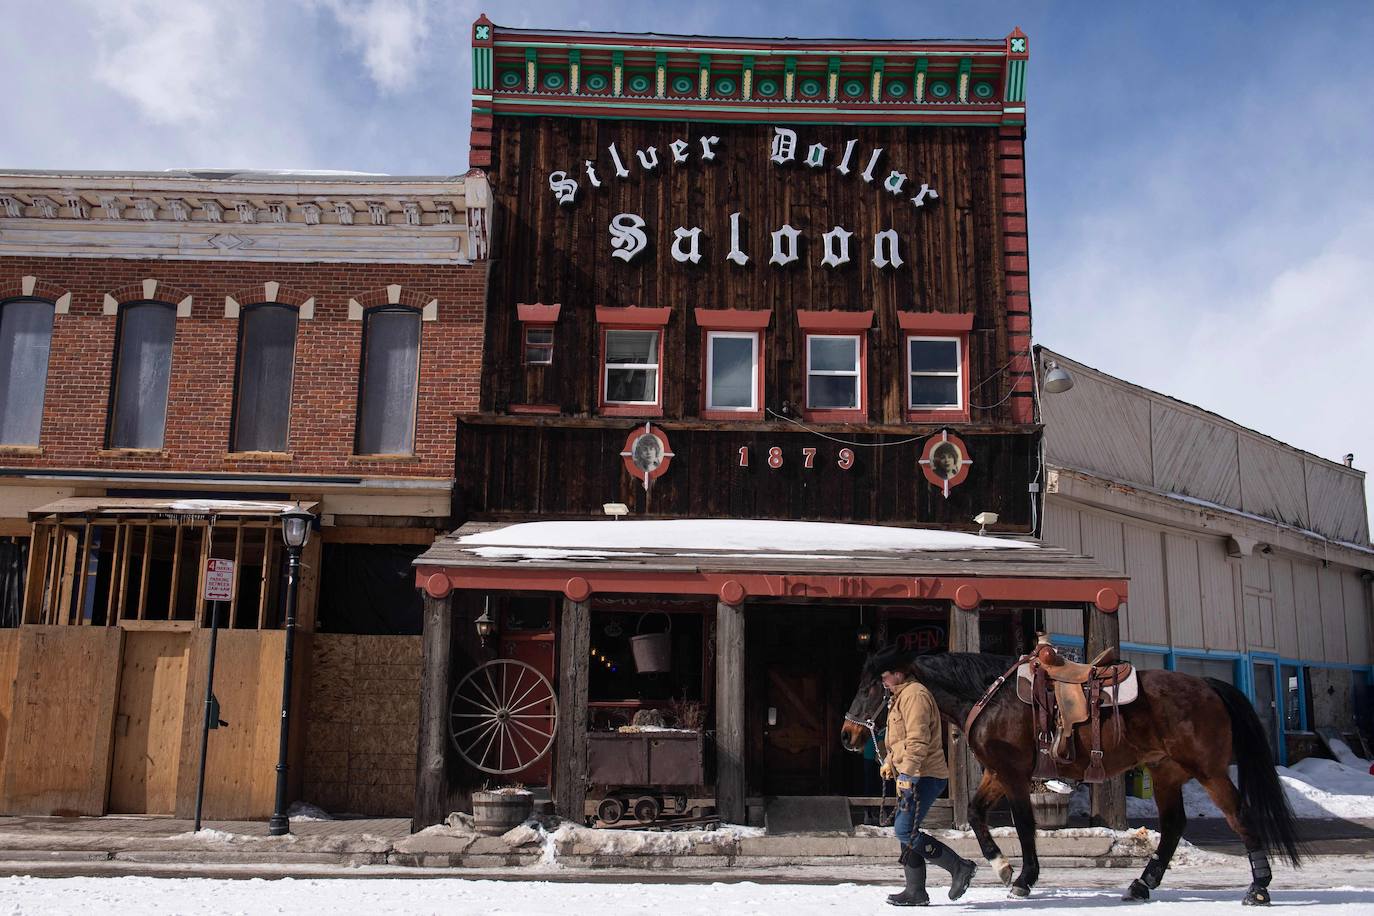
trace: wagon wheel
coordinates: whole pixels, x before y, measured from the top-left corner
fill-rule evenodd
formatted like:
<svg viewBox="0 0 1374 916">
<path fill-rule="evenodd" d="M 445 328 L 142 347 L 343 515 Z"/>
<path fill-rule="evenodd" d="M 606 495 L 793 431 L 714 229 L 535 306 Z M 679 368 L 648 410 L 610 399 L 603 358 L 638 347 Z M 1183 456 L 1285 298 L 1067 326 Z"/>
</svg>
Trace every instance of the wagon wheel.
<svg viewBox="0 0 1374 916">
<path fill-rule="evenodd" d="M 483 664 L 467 674 L 455 687 L 449 705 L 449 734 L 454 747 L 465 761 L 480 771 L 497 775 L 514 773 L 527 768 L 545 757 L 552 747 L 557 724 L 557 699 L 550 681 L 528 663 L 508 659 L 498 659 Z"/>
</svg>

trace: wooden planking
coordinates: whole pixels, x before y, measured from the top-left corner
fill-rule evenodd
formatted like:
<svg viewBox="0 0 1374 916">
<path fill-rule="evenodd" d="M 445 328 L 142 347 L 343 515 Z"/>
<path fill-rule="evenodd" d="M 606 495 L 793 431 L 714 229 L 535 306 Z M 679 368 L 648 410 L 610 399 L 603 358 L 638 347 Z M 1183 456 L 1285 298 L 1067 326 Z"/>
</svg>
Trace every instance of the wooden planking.
<svg viewBox="0 0 1374 916">
<path fill-rule="evenodd" d="M 6 749 L 6 740 L 14 712 L 14 695 L 19 647 L 19 629 L 15 628 L 0 629 L 0 791 L 2 791 Z"/>
<path fill-rule="evenodd" d="M 1351 542 L 1367 544 L 1369 540 L 1368 518 L 1366 512 L 1364 481 L 1363 475 L 1340 469 L 1324 462 L 1308 459 L 1304 463 L 1311 528 L 1330 537 Z"/>
<path fill-rule="evenodd" d="M 117 697 L 123 632 L 115 627 L 27 626 L 20 628 L 13 702 L 14 713 L 7 735 L 3 789 L 0 793 L 0 810 L 15 815 L 99 816 L 106 812 L 106 792 L 111 760 L 113 722 Z"/>
<path fill-rule="evenodd" d="M 1203 627 L 1203 607 L 1197 541 L 1191 536 L 1165 533 L 1166 575 L 1168 590 L 1169 628 L 1173 647 L 1200 648 L 1205 646 Z"/>
<path fill-rule="evenodd" d="M 1082 553 L 1081 511 L 1055 501 L 1046 501 L 1043 534 L 1043 541 L 1076 553 Z M 1050 633 L 1067 636 L 1081 636 L 1081 611 L 1074 608 L 1048 608 L 1044 612 L 1046 630 Z"/>
<path fill-rule="evenodd" d="M 437 599 L 423 592 L 424 620 L 422 639 L 422 669 L 420 691 L 415 809 L 412 827 L 417 830 L 440 823 L 447 817 L 448 786 L 446 762 L 449 747 L 446 710 L 449 702 L 452 643 L 451 634 L 453 611 L 451 598 Z"/>
<path fill-rule="evenodd" d="M 1231 427 L 1211 422 L 1190 412 L 1176 409 L 1156 400 L 1151 400 L 1151 452 L 1153 464 L 1153 486 L 1166 491 L 1180 493 L 1229 506 L 1239 506 L 1241 497 L 1237 451 L 1237 432 Z"/>
<path fill-rule="evenodd" d="M 1118 775 L 1090 787 L 1090 799 L 1091 825 L 1119 829 L 1126 828 L 1126 797 L 1124 775 Z M 1120 615 L 1103 612 L 1091 605 L 1086 605 L 1082 612 L 1084 619 L 1083 627 L 1085 635 L 1084 650 L 1085 658 L 1092 658 L 1109 648 L 1120 651 Z M 1111 732 L 1106 732 L 1103 737 L 1103 749 L 1111 748 Z"/>
<path fill-rule="evenodd" d="M 1276 648 L 1280 655 L 1290 658 L 1298 658 L 1300 654 L 1298 629 L 1306 624 L 1299 621 L 1294 598 L 1294 582 L 1293 561 L 1272 555 L 1269 562 L 1272 591 L 1274 599 L 1275 632 Z"/>
<path fill-rule="evenodd" d="M 726 823 L 743 823 L 745 819 L 746 757 L 746 676 L 745 612 L 743 606 L 718 602 L 716 615 L 715 682 L 716 778 L 717 812 Z"/>
<path fill-rule="evenodd" d="M 947 756 L 950 772 L 948 791 L 955 827 L 963 829 L 968 827 L 968 805 L 982 778 L 982 770 L 966 740 L 961 727 L 957 725 L 948 729 Z M 978 611 L 966 611 L 951 602 L 948 609 L 948 652 L 981 652 L 981 633 Z"/>
<path fill-rule="evenodd" d="M 458 431 L 457 484 L 468 519 L 537 515 L 542 518 L 599 518 L 605 501 L 624 501 L 636 516 L 742 517 L 948 525 L 968 529 L 971 517 L 982 511 L 998 512 L 1002 530 L 1029 530 L 1030 521 L 1027 488 L 1035 462 L 1035 443 L 1031 437 L 970 434 L 963 437 L 974 462 L 964 483 L 952 489 L 948 499 L 917 470 L 924 438 L 884 448 L 855 448 L 855 465 L 846 471 L 837 466 L 840 446 L 793 427 L 761 431 L 756 428 L 729 430 L 663 425 L 675 455 L 667 472 L 656 481 L 650 494 L 626 470 L 620 454 L 630 433 L 644 423 L 630 419 L 595 422 L 531 422 L 521 425 L 467 418 Z M 845 439 L 873 443 L 909 440 L 917 429 L 889 436 L 845 432 Z M 768 449 L 783 448 L 783 465 L 775 470 L 767 464 Z M 804 468 L 803 447 L 817 447 L 813 468 Z M 749 448 L 749 467 L 740 467 L 740 447 Z"/>
<path fill-rule="evenodd" d="M 110 780 L 109 809 L 111 813 L 153 814 L 172 815 L 175 811 L 184 715 L 188 704 L 187 668 L 190 633 L 152 630 L 126 633 L 115 723 L 114 748 Z"/>
<path fill-rule="evenodd" d="M 1239 441 L 1239 454 L 1241 481 L 1241 509 L 1303 528 L 1309 528 L 1309 514 L 1302 458 L 1298 453 L 1250 435 L 1241 435 Z"/>
<path fill-rule="evenodd" d="M 1324 659 L 1324 645 L 1321 594 L 1318 579 L 1319 568 L 1313 563 L 1295 560 L 1293 564 L 1295 602 L 1298 627 L 1299 657 L 1303 659 Z"/>
<path fill-rule="evenodd" d="M 702 127 L 682 123 L 499 117 L 494 128 L 492 178 L 494 214 L 486 352 L 493 370 L 484 374 L 482 408 L 502 412 L 509 404 L 552 403 L 575 415 L 595 409 L 599 374 L 595 305 L 669 307 L 675 311 L 664 340 L 664 402 L 666 417 L 694 416 L 701 408 L 701 335 L 690 310 L 695 307 L 772 310 L 774 323 L 764 336 L 764 404 L 804 401 L 804 358 L 795 309 L 874 310 L 877 330 L 869 335 L 869 419 L 883 423 L 902 420 L 899 310 L 974 313 L 970 349 L 974 386 L 1007 363 L 997 133 L 988 129 L 810 126 L 797 130 L 804 144 L 824 142 L 834 163 L 848 138 L 860 137 L 860 150 L 883 147 L 882 175 L 894 167 L 940 190 L 939 202 L 918 208 L 852 173 L 771 165 L 767 160 L 773 129 L 764 124 L 712 124 L 709 133 L 720 137 L 715 161 L 702 162 L 695 153 Z M 515 304 L 562 303 L 552 367 L 525 368 Z M 591 187 L 579 166 L 614 143 L 623 157 L 654 145 L 663 161 L 648 175 L 635 164 L 628 180 L 603 175 L 603 188 Z M 611 257 L 610 220 L 622 212 L 644 217 L 650 247 L 628 264 Z M 853 232 L 850 264 L 835 270 L 820 266 L 821 235 L 837 224 Z M 786 267 L 769 265 L 770 232 L 786 223 L 803 232 L 799 261 Z M 871 264 L 873 234 L 889 227 L 901 236 L 902 268 L 881 270 Z M 675 227 L 703 227 L 701 263 L 676 263 L 669 254 Z M 548 175 L 559 169 L 573 173 L 583 184 L 575 203 L 560 206 L 549 191 Z M 743 244 L 750 259 L 743 267 L 727 263 L 730 212 L 741 212 Z M 1008 393 L 1009 373 L 980 388 L 976 403 L 996 404 Z M 678 136 L 694 144 L 690 163 L 673 165 L 666 146 Z M 1007 421 L 1012 415 L 1009 401 L 979 414 L 978 420 Z"/>
<path fill-rule="evenodd" d="M 1346 622 L 1346 641 L 1348 656 L 1347 661 L 1353 664 L 1370 664 L 1374 658 L 1371 654 L 1371 609 L 1368 596 L 1370 592 L 1368 587 L 1361 581 L 1359 573 L 1352 570 L 1344 570 L 1341 576 L 1344 596 L 1344 603 Z"/>
<path fill-rule="evenodd" d="M 588 658 L 590 647 L 590 602 L 564 598 L 558 623 L 559 665 L 558 698 L 558 725 L 555 750 L 554 798 L 557 814 L 570 819 L 583 811 L 587 791 L 586 776 L 588 769 Z"/>
<path fill-rule="evenodd" d="M 1346 622 L 1346 614 L 1340 570 L 1334 566 L 1318 569 L 1319 599 L 1323 638 L 1323 654 L 1317 657 L 1326 661 L 1342 663 L 1348 661 Z"/>
<path fill-rule="evenodd" d="M 1125 571 L 1130 577 L 1130 597 L 1120 614 L 1125 639 L 1131 642 L 1158 645 L 1168 645 L 1168 621 L 1162 534 L 1157 530 L 1126 523 L 1122 526 L 1125 552 Z"/>
<path fill-rule="evenodd" d="M 1197 541 L 1200 580 L 1202 589 L 1202 604 L 1205 647 L 1209 649 L 1235 651 L 1240 649 L 1237 621 L 1237 592 L 1236 571 L 1227 557 L 1224 541 L 1218 538 L 1202 538 Z"/>
<path fill-rule="evenodd" d="M 1087 372 L 1075 373 L 1075 386 L 1068 391 L 1043 397 L 1040 402 L 1045 428 L 1046 461 L 1054 465 L 1085 470 L 1111 479 L 1127 481 L 1148 486 L 1153 485 L 1153 469 L 1151 465 L 1150 401 L 1144 393 L 1111 383 Z"/>
<path fill-rule="evenodd" d="M 275 767 L 278 750 L 285 632 L 280 630 L 263 631 L 222 629 L 218 638 L 214 692 L 221 705 L 221 718 L 230 725 L 211 731 L 206 766 L 204 816 L 215 819 L 265 819 L 272 814 L 275 798 Z M 193 817 L 210 630 L 197 630 L 191 639 L 178 783 L 176 814 L 182 818 Z M 303 666 L 302 659 L 310 657 L 308 634 L 297 634 L 296 646 L 297 674 Z M 293 724 L 298 731 L 303 717 L 301 704 L 293 702 Z"/>
</svg>

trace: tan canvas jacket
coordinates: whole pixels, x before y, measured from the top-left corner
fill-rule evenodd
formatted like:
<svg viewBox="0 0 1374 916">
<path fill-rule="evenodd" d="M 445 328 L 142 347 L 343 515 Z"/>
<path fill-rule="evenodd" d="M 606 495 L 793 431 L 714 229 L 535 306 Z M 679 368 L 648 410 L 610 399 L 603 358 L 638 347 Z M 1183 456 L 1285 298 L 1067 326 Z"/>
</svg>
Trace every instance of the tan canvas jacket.
<svg viewBox="0 0 1374 916">
<path fill-rule="evenodd" d="M 914 777 L 925 776 L 948 779 L 949 773 L 944 754 L 940 715 L 933 697 L 925 687 L 914 681 L 907 681 L 894 689 L 888 716 L 886 740 L 889 751 L 889 761 L 899 773 Z"/>
</svg>

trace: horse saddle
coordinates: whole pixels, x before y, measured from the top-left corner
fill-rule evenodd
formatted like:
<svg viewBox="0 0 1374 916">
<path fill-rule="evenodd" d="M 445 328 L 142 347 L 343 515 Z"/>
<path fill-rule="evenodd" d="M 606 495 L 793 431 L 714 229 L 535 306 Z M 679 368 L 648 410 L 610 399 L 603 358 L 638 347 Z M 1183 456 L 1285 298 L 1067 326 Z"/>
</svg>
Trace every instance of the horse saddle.
<svg viewBox="0 0 1374 916">
<path fill-rule="evenodd" d="M 1077 727 L 1086 723 L 1089 727 L 1088 741 L 1091 759 L 1083 777 L 1084 782 L 1102 782 L 1106 777 L 1102 764 L 1101 724 L 1104 707 L 1116 713 L 1116 708 L 1134 702 L 1138 695 L 1138 679 L 1133 665 L 1115 661 L 1114 653 L 1106 650 L 1088 664 L 1075 663 L 1064 659 L 1050 648 L 1050 652 L 1039 652 L 1017 667 L 1017 698 L 1033 707 L 1037 749 L 1035 778 L 1055 778 L 1060 776 L 1059 768 L 1074 763 L 1074 735 Z M 1118 742 L 1122 726 L 1120 716 L 1115 715 Z"/>
</svg>

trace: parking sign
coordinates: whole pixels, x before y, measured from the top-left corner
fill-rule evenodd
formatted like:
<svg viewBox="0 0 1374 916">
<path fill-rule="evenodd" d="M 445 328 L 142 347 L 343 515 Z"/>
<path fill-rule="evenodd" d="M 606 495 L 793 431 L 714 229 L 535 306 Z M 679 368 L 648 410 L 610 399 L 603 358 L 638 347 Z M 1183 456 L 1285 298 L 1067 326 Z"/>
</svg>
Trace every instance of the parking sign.
<svg viewBox="0 0 1374 916">
<path fill-rule="evenodd" d="M 232 597 L 232 592 L 234 568 L 234 560 L 211 558 L 207 560 L 204 579 L 204 599 L 212 601 L 229 601 Z"/>
</svg>

